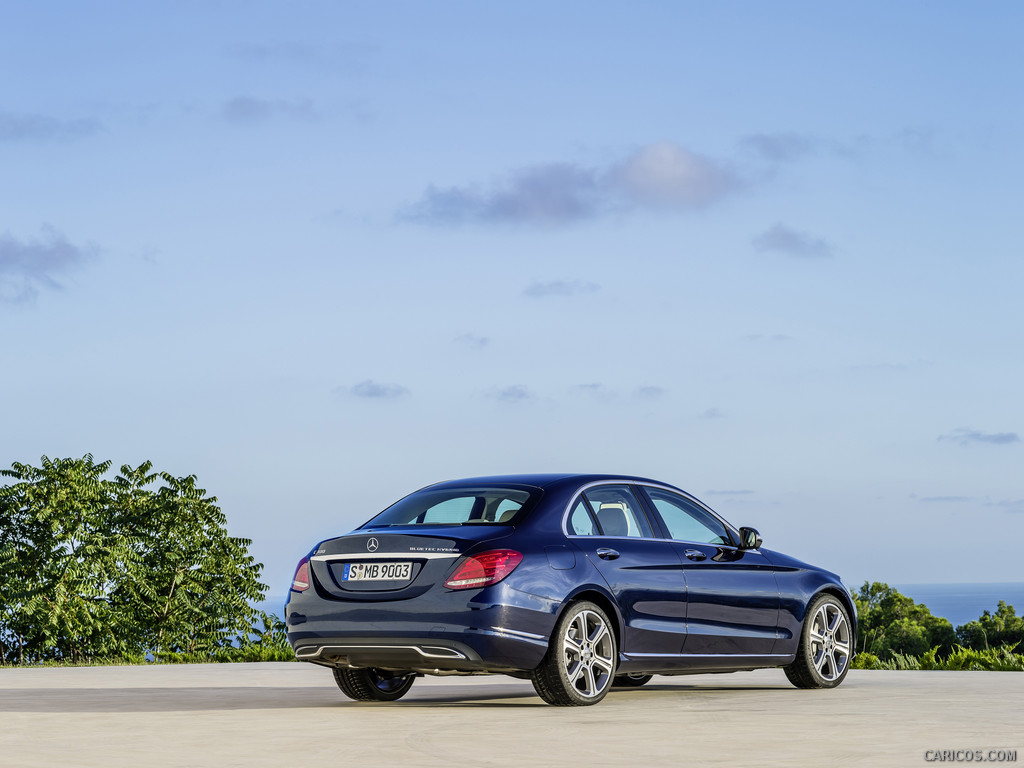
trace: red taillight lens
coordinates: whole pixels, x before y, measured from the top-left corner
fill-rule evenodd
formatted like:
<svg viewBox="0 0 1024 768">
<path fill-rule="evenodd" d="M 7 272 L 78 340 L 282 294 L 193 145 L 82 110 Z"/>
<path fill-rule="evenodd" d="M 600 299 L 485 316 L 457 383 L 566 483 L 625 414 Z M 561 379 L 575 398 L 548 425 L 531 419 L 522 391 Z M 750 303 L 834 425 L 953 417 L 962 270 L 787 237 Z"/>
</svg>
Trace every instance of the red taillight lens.
<svg viewBox="0 0 1024 768">
<path fill-rule="evenodd" d="M 519 564 L 523 558 L 522 554 L 513 550 L 494 550 L 467 557 L 456 569 L 454 573 L 446 580 L 444 586 L 453 590 L 483 587 L 497 583 L 509 575 Z"/>
<path fill-rule="evenodd" d="M 304 557 L 298 564 L 291 586 L 291 590 L 301 592 L 306 590 L 310 587 L 309 580 L 309 561 L 308 557 Z"/>
</svg>

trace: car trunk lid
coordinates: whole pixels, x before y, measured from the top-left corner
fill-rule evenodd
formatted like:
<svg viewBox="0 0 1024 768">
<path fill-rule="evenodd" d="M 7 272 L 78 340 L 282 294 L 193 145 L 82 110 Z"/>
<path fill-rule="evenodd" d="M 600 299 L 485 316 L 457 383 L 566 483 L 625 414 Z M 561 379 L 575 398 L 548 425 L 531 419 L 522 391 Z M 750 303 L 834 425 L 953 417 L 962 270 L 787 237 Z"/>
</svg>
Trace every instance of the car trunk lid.
<svg viewBox="0 0 1024 768">
<path fill-rule="evenodd" d="M 319 588 L 333 598 L 355 600 L 407 599 L 423 593 L 436 584 L 442 583 L 460 556 L 483 542 L 502 538 L 511 532 L 511 526 L 418 526 L 415 533 L 393 531 L 363 530 L 323 542 L 310 557 L 310 566 Z"/>
</svg>

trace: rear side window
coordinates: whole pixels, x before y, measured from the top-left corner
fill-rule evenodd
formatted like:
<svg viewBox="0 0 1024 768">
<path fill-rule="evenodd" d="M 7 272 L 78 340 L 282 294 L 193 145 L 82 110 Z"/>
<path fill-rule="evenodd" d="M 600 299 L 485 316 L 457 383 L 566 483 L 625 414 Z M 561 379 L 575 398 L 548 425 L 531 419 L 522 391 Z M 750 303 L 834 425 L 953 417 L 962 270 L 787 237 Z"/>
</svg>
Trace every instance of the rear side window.
<svg viewBox="0 0 1024 768">
<path fill-rule="evenodd" d="M 364 528 L 390 526 L 496 524 L 508 524 L 540 494 L 539 490 L 532 492 L 523 489 L 509 488 L 481 487 L 482 488 L 427 489 L 411 494 L 385 510 L 362 526 Z"/>
<path fill-rule="evenodd" d="M 574 506 L 569 518 L 569 533 L 576 535 L 594 535 L 599 534 L 587 504 L 581 496 Z"/>
<path fill-rule="evenodd" d="M 583 493 L 597 517 L 597 524 L 602 535 L 614 537 L 632 537 L 653 538 L 652 529 L 632 489 L 626 485 L 602 485 L 588 489 Z"/>
</svg>

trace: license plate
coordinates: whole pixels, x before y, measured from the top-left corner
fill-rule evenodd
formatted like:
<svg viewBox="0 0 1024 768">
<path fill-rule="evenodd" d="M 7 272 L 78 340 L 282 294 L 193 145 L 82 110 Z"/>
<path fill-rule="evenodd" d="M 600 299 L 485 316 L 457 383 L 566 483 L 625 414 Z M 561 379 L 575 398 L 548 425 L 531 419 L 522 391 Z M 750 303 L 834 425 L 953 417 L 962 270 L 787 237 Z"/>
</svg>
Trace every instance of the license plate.
<svg viewBox="0 0 1024 768">
<path fill-rule="evenodd" d="M 344 566 L 342 581 L 364 581 L 385 580 L 389 581 L 406 580 L 411 578 L 412 562 L 384 562 L 382 563 L 349 563 Z"/>
</svg>

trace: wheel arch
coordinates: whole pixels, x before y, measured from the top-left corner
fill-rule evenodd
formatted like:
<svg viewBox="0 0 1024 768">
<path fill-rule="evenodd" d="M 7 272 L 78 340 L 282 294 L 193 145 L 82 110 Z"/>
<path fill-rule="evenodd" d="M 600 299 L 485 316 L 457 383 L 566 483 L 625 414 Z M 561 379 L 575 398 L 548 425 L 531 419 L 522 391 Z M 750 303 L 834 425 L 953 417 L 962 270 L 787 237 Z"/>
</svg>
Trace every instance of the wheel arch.
<svg viewBox="0 0 1024 768">
<path fill-rule="evenodd" d="M 574 604 L 583 601 L 589 601 L 600 607 L 609 617 L 612 627 L 618 652 L 622 652 L 623 620 L 617 605 L 611 595 L 595 585 L 586 585 L 578 588 L 568 595 L 562 603 L 555 617 L 555 624 L 559 621 L 564 613 Z"/>
</svg>

